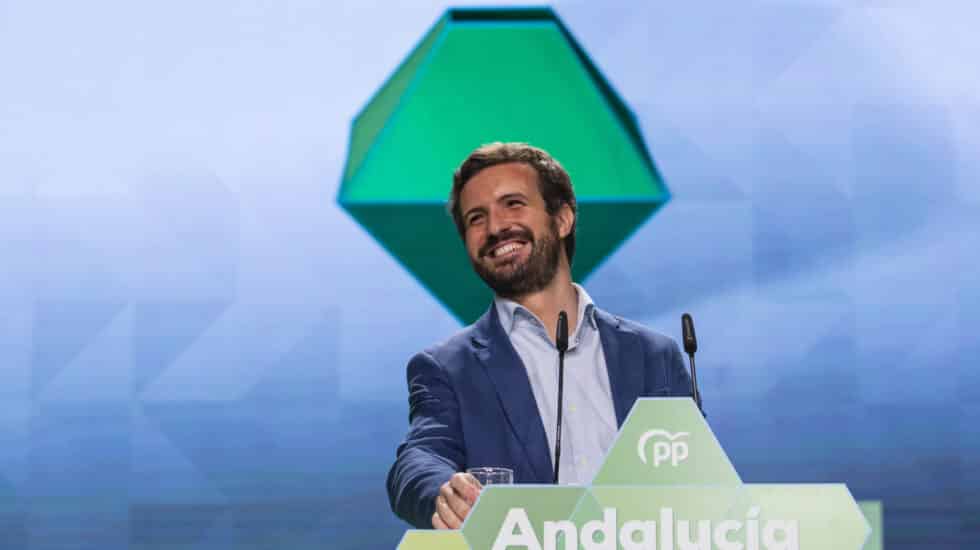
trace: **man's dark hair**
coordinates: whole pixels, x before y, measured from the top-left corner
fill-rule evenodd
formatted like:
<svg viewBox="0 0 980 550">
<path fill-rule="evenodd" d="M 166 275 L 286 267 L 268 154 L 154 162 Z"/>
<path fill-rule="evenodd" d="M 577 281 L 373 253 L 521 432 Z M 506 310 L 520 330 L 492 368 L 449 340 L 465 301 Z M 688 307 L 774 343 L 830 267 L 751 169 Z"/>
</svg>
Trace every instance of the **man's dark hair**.
<svg viewBox="0 0 980 550">
<path fill-rule="evenodd" d="M 468 181 L 485 168 L 506 163 L 523 163 L 533 168 L 537 175 L 538 187 L 546 206 L 547 213 L 552 216 L 556 215 L 562 206 L 568 204 L 575 216 L 575 220 L 569 233 L 563 240 L 567 258 L 570 266 L 574 255 L 575 243 L 575 226 L 577 222 L 577 205 L 570 178 L 568 174 L 558 161 L 542 149 L 523 143 L 515 142 L 507 143 L 495 142 L 478 147 L 466 158 L 454 173 L 452 189 L 447 206 L 460 235 L 465 238 L 465 229 L 459 200 L 463 188 Z"/>
</svg>

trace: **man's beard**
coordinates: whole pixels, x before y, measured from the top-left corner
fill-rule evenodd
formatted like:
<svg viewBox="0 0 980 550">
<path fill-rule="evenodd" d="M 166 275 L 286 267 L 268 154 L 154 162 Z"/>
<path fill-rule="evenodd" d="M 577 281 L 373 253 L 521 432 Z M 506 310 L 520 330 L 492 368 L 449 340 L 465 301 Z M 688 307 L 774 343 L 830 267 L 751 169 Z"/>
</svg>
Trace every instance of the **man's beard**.
<svg viewBox="0 0 980 550">
<path fill-rule="evenodd" d="M 536 240 L 532 233 L 526 230 L 517 230 L 507 231 L 490 238 L 482 250 L 488 250 L 500 242 L 514 238 L 525 240 L 532 249 L 527 259 L 518 265 L 514 266 L 505 265 L 494 270 L 486 266 L 479 260 L 470 259 L 474 269 L 484 282 L 499 296 L 510 299 L 516 299 L 544 289 L 554 278 L 560 261 L 560 253 L 557 223 L 552 219 L 549 225 L 549 231 Z"/>
</svg>

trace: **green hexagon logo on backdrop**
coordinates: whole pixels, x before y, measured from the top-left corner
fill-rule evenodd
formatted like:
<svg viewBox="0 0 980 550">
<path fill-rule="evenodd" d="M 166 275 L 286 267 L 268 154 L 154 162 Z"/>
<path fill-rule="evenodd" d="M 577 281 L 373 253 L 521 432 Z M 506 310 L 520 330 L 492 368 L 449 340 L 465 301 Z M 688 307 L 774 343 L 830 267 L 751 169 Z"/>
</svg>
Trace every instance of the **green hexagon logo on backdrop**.
<svg viewBox="0 0 980 550">
<path fill-rule="evenodd" d="M 644 143 L 634 117 L 552 10 L 545 8 L 451 9 L 444 14 L 353 121 L 346 167 L 338 198 L 339 204 L 464 324 L 473 321 L 486 310 L 492 294 L 473 272 L 453 222 L 445 211 L 453 170 L 476 146 L 495 141 L 523 141 L 544 148 L 561 161 L 572 177 L 579 205 L 574 279 L 583 280 L 670 197 Z"/>
</svg>

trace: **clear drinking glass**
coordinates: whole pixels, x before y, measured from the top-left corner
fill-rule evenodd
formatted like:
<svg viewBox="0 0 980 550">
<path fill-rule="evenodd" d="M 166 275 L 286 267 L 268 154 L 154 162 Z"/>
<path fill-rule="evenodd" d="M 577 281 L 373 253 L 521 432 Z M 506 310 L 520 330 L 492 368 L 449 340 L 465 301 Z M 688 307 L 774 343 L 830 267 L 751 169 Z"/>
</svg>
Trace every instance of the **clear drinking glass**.
<svg viewBox="0 0 980 550">
<path fill-rule="evenodd" d="M 479 467 L 467 469 L 467 473 L 472 475 L 484 486 L 495 484 L 513 484 L 513 470 L 501 467 Z"/>
</svg>

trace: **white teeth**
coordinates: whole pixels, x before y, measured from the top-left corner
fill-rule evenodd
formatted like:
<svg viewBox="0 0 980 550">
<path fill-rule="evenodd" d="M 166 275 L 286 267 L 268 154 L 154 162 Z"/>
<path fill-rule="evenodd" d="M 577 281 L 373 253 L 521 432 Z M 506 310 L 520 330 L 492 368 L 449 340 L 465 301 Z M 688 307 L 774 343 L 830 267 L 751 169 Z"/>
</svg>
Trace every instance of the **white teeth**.
<svg viewBox="0 0 980 550">
<path fill-rule="evenodd" d="M 499 257 L 507 254 L 521 247 L 522 245 L 518 243 L 510 243 L 497 248 L 494 251 L 494 257 Z"/>
</svg>

